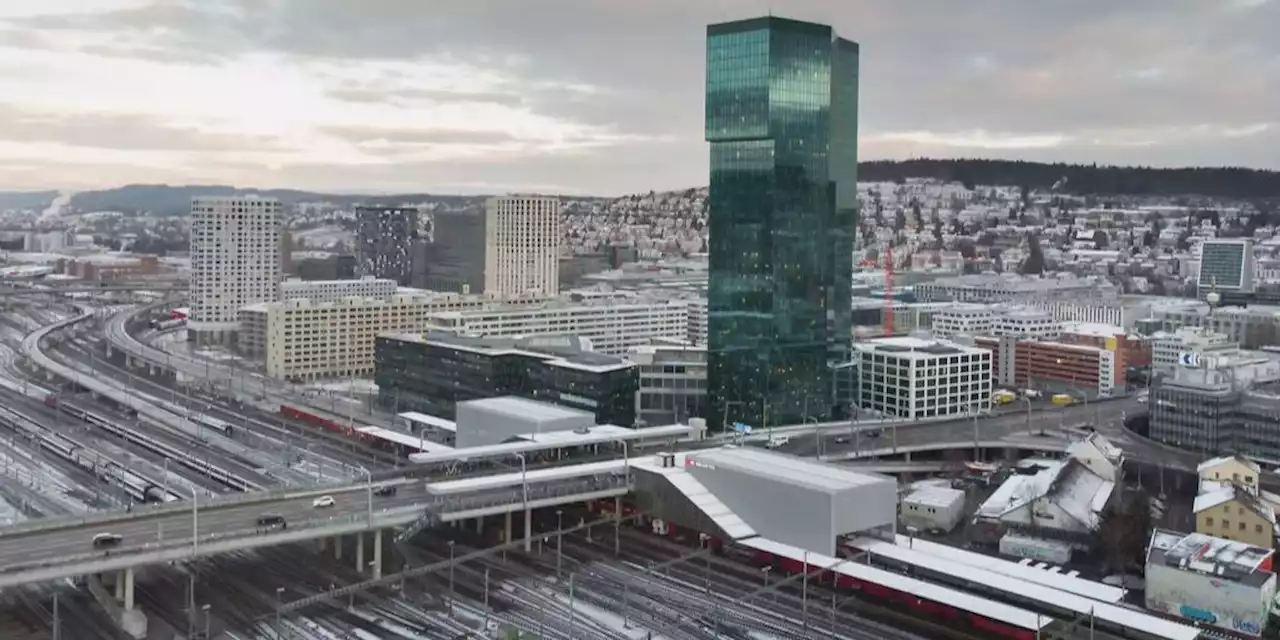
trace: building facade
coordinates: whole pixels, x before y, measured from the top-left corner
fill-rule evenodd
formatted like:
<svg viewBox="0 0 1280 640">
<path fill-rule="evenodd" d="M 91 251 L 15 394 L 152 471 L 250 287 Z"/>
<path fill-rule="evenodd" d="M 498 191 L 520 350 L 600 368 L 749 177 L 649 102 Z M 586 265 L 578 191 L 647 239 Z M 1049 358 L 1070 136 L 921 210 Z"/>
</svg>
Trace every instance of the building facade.
<svg viewBox="0 0 1280 640">
<path fill-rule="evenodd" d="M 378 385 L 380 403 L 397 412 L 412 410 L 451 420 L 457 418 L 457 403 L 501 396 L 520 396 L 593 413 L 597 423 L 631 427 L 635 421 L 634 398 L 638 383 L 636 365 L 625 360 L 588 351 L 577 339 L 545 340 L 480 339 L 444 334 L 380 335 L 375 346 L 375 381 Z"/>
<path fill-rule="evenodd" d="M 1280 425 L 1274 418 L 1280 410 L 1280 398 L 1274 385 L 1280 381 L 1280 362 L 1268 355 L 1255 352 L 1219 352 L 1191 356 L 1169 376 L 1158 377 L 1151 387 L 1149 399 L 1149 436 L 1153 439 L 1203 454 L 1206 458 L 1218 455 L 1240 455 L 1280 463 Z"/>
<path fill-rule="evenodd" d="M 829 26 L 770 17 L 712 25 L 707 30 L 705 139 L 710 143 L 708 338 L 709 423 L 713 429 L 732 421 L 759 426 L 794 423 L 839 413 L 847 398 L 837 398 L 836 366 L 849 361 L 854 233 L 857 213 L 858 44 L 838 37 Z"/>
<path fill-rule="evenodd" d="M 559 200 L 552 197 L 530 196 L 500 196 L 486 201 L 484 264 L 485 294 L 495 296 L 506 296 L 538 294 L 548 296 L 558 295 L 559 289 L 560 218 L 561 208 Z"/>
<path fill-rule="evenodd" d="M 1198 296 L 1203 299 L 1212 291 L 1218 292 L 1225 300 L 1233 296 L 1253 294 L 1256 267 L 1254 259 L 1253 242 L 1252 238 L 1218 238 L 1205 241 L 1201 246 L 1201 257 L 1197 288 Z"/>
<path fill-rule="evenodd" d="M 894 337 L 859 342 L 854 345 L 857 368 L 857 402 L 859 409 L 876 411 L 885 416 L 913 419 L 969 415 L 989 406 L 992 390 L 992 352 L 987 349 L 948 342 L 907 337 Z"/>
<path fill-rule="evenodd" d="M 1260 637 L 1269 626 L 1276 590 L 1276 579 L 1273 566 L 1273 549 L 1270 544 L 1257 546 L 1197 533 L 1185 534 L 1156 528 L 1152 534 L 1145 565 L 1146 590 L 1144 603 L 1147 609 L 1184 619 L 1199 626 L 1215 627 L 1248 637 Z"/>
<path fill-rule="evenodd" d="M 357 279 L 315 280 L 287 279 L 279 284 L 279 300 L 306 299 L 314 303 L 330 302 L 349 297 L 374 298 L 387 298 L 396 294 L 399 285 L 393 280 L 376 278 L 372 276 L 367 276 Z"/>
<path fill-rule="evenodd" d="M 649 425 L 684 423 L 691 417 L 703 417 L 706 408 L 707 390 L 707 360 L 705 347 L 669 342 L 630 348 L 626 358 L 635 363 L 639 371 L 639 386 L 634 400 L 637 419 Z"/>
<path fill-rule="evenodd" d="M 421 269 L 424 279 L 420 286 L 433 291 L 450 292 L 465 294 L 482 293 L 485 286 L 486 240 L 486 217 L 478 212 L 469 211 L 453 212 L 438 211 L 434 215 L 432 240 L 424 246 L 423 254 L 425 263 Z"/>
<path fill-rule="evenodd" d="M 280 240 L 282 214 L 279 200 L 254 196 L 193 197 L 191 210 L 190 237 L 191 272 L 189 287 L 191 315 L 188 324 L 188 336 L 198 342 L 230 342 L 237 328 L 239 310 L 246 305 L 275 300 L 281 275 Z"/>
<path fill-rule="evenodd" d="M 357 205 L 355 209 L 357 232 L 356 242 L 358 275 L 392 280 L 401 286 L 408 286 L 412 284 L 414 250 L 419 241 L 420 211 L 414 207 L 370 205 Z"/>
<path fill-rule="evenodd" d="M 506 307 L 500 306 L 431 314 L 427 324 L 431 330 L 481 337 L 575 336 L 589 340 L 594 351 L 608 355 L 623 356 L 632 347 L 648 344 L 655 339 L 672 339 L 683 340 L 688 333 L 688 307 L 684 301 L 652 299 L 581 301 L 559 299 L 538 304 Z"/>
<path fill-rule="evenodd" d="M 1050 392 L 1084 393 L 1094 397 L 1110 397 L 1124 390 L 1126 383 L 1123 355 L 1114 341 L 1103 347 L 1052 341 L 1020 340 L 1007 338 L 975 338 L 976 345 L 993 351 L 996 355 L 993 373 L 998 384 L 1008 387 L 1027 388 Z"/>
</svg>

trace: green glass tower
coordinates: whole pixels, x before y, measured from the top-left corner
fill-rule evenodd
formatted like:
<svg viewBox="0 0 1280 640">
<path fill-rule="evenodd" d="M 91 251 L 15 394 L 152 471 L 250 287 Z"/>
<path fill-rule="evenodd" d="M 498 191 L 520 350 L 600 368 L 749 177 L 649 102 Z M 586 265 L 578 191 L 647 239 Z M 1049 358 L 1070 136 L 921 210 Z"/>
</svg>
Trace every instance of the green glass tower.
<svg viewBox="0 0 1280 640">
<path fill-rule="evenodd" d="M 848 400 L 848 383 L 839 381 L 836 366 L 849 360 L 851 333 L 851 283 L 853 244 L 857 213 L 857 119 L 859 46 L 836 36 L 829 26 L 772 17 L 710 25 L 707 30 L 706 140 L 710 143 L 708 342 L 708 425 L 715 430 L 739 421 L 757 428 L 839 416 Z"/>
</svg>

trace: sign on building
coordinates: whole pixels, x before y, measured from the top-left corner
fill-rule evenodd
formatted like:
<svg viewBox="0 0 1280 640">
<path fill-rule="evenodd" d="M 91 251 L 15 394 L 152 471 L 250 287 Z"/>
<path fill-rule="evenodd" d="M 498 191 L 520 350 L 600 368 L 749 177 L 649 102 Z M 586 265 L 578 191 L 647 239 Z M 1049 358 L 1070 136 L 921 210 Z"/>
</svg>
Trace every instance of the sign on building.
<svg viewBox="0 0 1280 640">
<path fill-rule="evenodd" d="M 1181 352 L 1179 355 L 1179 362 L 1182 366 L 1192 368 L 1201 368 L 1201 354 L 1197 352 Z"/>
</svg>

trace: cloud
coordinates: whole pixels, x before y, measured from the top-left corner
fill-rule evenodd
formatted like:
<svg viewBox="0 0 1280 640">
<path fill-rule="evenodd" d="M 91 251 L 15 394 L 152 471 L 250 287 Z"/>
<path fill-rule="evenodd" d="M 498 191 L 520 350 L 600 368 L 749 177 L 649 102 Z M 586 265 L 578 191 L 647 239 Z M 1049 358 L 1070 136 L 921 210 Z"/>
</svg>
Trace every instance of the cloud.
<svg viewBox="0 0 1280 640">
<path fill-rule="evenodd" d="M 132 137 L 92 131 L 106 114 L 151 131 L 114 148 L 145 171 L 162 142 L 199 172 L 291 186 L 438 189 L 461 185 L 541 185 L 585 192 L 616 193 L 705 184 L 707 150 L 702 131 L 705 24 L 777 11 L 772 0 L 651 0 L 625 3 L 594 0 L 540 0 L 538 12 L 525 10 L 521 0 L 363 0 L 63 0 L 40 3 L 42 10 L 0 8 L 0 100 L 26 112 L 82 116 L 58 147 L 73 149 Z M 916 0 L 789 0 L 787 15 L 827 23 L 862 45 L 860 104 L 862 158 L 938 155 L 1183 165 L 1224 164 L 1280 167 L 1275 120 L 1280 109 L 1280 44 L 1269 31 L 1280 22 L 1280 3 L 1257 0 L 1042 0 Z M 51 156 L 41 185 L 20 184 L 11 172 L 0 176 L 0 186 L 55 186 L 70 174 Z M 21 150 L 24 166 L 39 162 L 32 142 Z M 264 158 L 274 170 L 254 172 L 252 160 Z M 223 147 L 242 141 L 252 146 L 237 154 Z M 59 135 L 47 122 L 41 136 Z"/>
</svg>

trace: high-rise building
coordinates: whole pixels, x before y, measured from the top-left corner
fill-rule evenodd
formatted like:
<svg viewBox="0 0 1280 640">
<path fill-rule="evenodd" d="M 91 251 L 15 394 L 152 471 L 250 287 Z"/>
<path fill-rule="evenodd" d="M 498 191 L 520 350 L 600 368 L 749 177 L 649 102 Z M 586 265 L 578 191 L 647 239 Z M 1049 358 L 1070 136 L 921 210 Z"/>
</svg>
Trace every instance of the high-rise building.
<svg viewBox="0 0 1280 640">
<path fill-rule="evenodd" d="M 481 293 L 485 286 L 485 216 L 475 211 L 457 212 L 435 212 L 433 240 L 424 246 L 425 262 L 423 287 L 434 291 L 465 293 Z"/>
<path fill-rule="evenodd" d="M 491 198 L 486 202 L 485 235 L 485 294 L 497 296 L 509 296 L 535 293 L 551 296 L 557 295 L 559 290 L 560 208 L 559 199 L 549 197 L 516 195 Z"/>
<path fill-rule="evenodd" d="M 708 26 L 707 35 L 706 138 L 710 145 L 708 339 L 708 423 L 715 430 L 737 421 L 756 426 L 792 423 L 843 413 L 850 387 L 834 378 L 849 371 L 851 343 L 852 252 L 857 212 L 857 119 L 859 46 L 836 36 L 829 26 L 771 17 Z"/>
<path fill-rule="evenodd" d="M 419 210 L 413 207 L 368 205 L 360 205 L 355 208 L 357 227 L 357 255 L 359 275 L 393 280 L 402 286 L 411 286 L 413 261 L 412 254 L 419 235 Z"/>
<path fill-rule="evenodd" d="M 1198 280 L 1198 296 L 1203 299 L 1211 291 L 1217 291 L 1225 302 L 1253 294 L 1255 269 L 1253 242 L 1252 238 L 1220 238 L 1205 241 L 1201 247 L 1200 270 Z"/>
<path fill-rule="evenodd" d="M 276 199 L 252 196 L 193 197 L 191 212 L 190 253 L 192 263 L 189 288 L 191 313 L 188 324 L 189 335 L 198 342 L 227 342 L 237 329 L 239 309 L 247 305 L 274 300 L 281 275 L 281 205 Z"/>
</svg>

